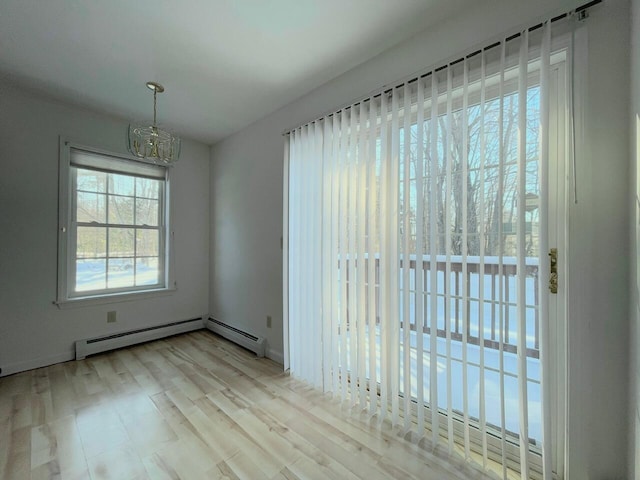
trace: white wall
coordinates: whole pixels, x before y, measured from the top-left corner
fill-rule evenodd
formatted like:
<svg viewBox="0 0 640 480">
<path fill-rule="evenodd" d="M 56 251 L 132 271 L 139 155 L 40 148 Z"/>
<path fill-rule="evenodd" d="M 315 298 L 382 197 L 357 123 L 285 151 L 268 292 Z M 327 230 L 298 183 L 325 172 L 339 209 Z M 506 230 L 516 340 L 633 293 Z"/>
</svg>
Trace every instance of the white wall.
<svg viewBox="0 0 640 480">
<path fill-rule="evenodd" d="M 55 102 L 4 83 L 0 83 L 0 367 L 4 375 L 73 358 L 73 342 L 77 339 L 199 317 L 208 311 L 209 230 L 209 147 L 196 142 L 184 141 L 180 162 L 172 172 L 173 222 L 178 291 L 170 295 L 150 299 L 97 306 L 61 310 L 51 303 L 56 297 L 57 262 L 58 136 L 63 135 L 79 142 L 126 154 L 126 122 Z M 106 324 L 106 311 L 117 310 L 117 323 Z"/>
<path fill-rule="evenodd" d="M 570 479 L 626 478 L 627 465 L 629 288 L 628 179 L 629 0 L 608 0 L 592 10 L 589 22 L 588 123 L 589 155 L 582 159 L 579 171 L 580 203 L 570 208 L 571 337 L 569 394 L 571 402 L 569 444 Z M 480 45 L 514 26 L 530 24 L 554 12 L 567 10 L 584 2 L 546 0 L 535 2 L 496 0 L 417 36 L 342 75 L 295 102 L 212 147 L 211 186 L 211 253 L 210 312 L 217 318 L 266 336 L 275 356 L 282 353 L 282 265 L 280 243 L 282 216 L 283 132 L 387 84 Z M 266 328 L 265 315 L 274 315 L 274 327 Z"/>
<path fill-rule="evenodd" d="M 630 295 L 631 303 L 630 315 L 631 323 L 630 343 L 631 347 L 630 362 L 630 401 L 629 416 L 631 426 L 629 440 L 629 478 L 640 478 L 640 472 L 640 167 L 640 0 L 632 0 L 631 41 L 631 72 L 630 147 L 631 181 L 630 214 L 631 250 L 630 263 L 632 268 L 630 285 L 631 291 Z"/>
<path fill-rule="evenodd" d="M 215 318 L 240 327 L 266 338 L 268 342 L 268 356 L 278 361 L 282 361 L 282 252 L 281 248 L 282 224 L 282 156 L 284 151 L 279 127 L 251 129 L 249 135 L 245 140 L 241 135 L 234 136 L 234 140 L 217 145 L 213 150 L 213 159 L 222 159 L 211 164 L 211 255 L 209 313 Z M 266 315 L 273 316 L 272 329 L 266 327 Z"/>
<path fill-rule="evenodd" d="M 586 154 L 578 168 L 579 195 L 580 203 L 570 207 L 569 279 L 573 287 L 570 291 L 570 326 L 573 330 L 570 352 L 570 448 L 577 456 L 572 464 L 572 478 L 627 478 L 627 434 L 629 426 L 628 408 L 629 260 L 628 152 L 629 58 L 629 1 L 606 0 L 599 8 L 593 10 L 589 23 L 589 62 L 586 111 Z"/>
</svg>

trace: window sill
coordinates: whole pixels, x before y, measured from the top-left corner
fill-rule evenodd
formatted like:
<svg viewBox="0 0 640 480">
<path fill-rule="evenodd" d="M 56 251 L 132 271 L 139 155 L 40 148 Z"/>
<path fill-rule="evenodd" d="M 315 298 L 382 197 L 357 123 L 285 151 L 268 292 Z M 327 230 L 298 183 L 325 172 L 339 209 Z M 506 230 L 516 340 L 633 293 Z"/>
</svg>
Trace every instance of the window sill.
<svg viewBox="0 0 640 480">
<path fill-rule="evenodd" d="M 161 288 L 163 289 L 150 290 L 134 292 L 130 292 L 111 294 L 89 297 L 82 297 L 52 302 L 60 309 L 64 309 L 89 306 L 133 301 L 144 300 L 144 299 L 170 295 L 176 292 L 178 288 Z"/>
</svg>

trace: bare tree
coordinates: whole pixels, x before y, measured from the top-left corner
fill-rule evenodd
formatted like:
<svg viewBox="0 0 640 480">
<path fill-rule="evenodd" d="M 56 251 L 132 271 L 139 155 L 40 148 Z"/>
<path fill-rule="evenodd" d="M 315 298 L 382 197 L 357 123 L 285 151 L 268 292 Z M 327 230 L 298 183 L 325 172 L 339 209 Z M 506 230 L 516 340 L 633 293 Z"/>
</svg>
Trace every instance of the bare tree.
<svg viewBox="0 0 640 480">
<path fill-rule="evenodd" d="M 423 214 L 427 220 L 430 213 L 429 201 L 437 201 L 438 253 L 445 253 L 444 237 L 450 231 L 449 253 L 456 255 L 462 254 L 463 231 L 467 232 L 467 253 L 473 256 L 480 253 L 480 242 L 484 242 L 484 250 L 486 255 L 514 254 L 517 213 L 518 186 L 519 118 L 517 93 L 504 96 L 485 102 L 483 110 L 478 104 L 469 107 L 465 116 L 460 108 L 452 113 L 450 119 L 446 115 L 439 115 L 434 125 L 433 119 L 426 119 L 422 137 L 423 179 Z M 526 194 L 535 196 L 538 191 L 537 177 L 539 90 L 533 87 L 527 92 L 526 141 Z M 537 240 L 533 230 L 538 218 L 538 211 L 528 209 L 526 254 L 535 254 Z M 412 148 L 410 159 L 412 171 L 417 173 L 418 149 L 417 140 L 418 126 L 414 124 L 410 132 Z M 409 214 L 411 223 L 415 226 L 417 205 L 412 202 Z M 434 150 L 432 143 L 431 128 L 437 128 L 437 145 Z M 424 235 L 423 251 L 430 251 L 430 236 Z M 432 192 L 431 176 L 436 172 L 436 191 Z M 466 189 L 466 223 L 463 217 L 463 202 Z M 414 227 L 411 241 L 412 251 L 416 251 Z M 446 202 L 449 202 L 449 216 L 447 219 Z M 448 175 L 446 162 L 450 163 Z M 437 158 L 432 158 L 435 149 Z"/>
</svg>

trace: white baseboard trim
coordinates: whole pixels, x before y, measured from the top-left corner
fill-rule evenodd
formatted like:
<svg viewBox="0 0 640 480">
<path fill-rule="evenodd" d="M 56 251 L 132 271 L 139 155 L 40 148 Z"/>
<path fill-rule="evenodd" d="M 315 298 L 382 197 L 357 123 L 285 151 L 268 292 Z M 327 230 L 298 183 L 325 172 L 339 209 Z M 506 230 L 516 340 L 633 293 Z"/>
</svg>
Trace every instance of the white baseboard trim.
<svg viewBox="0 0 640 480">
<path fill-rule="evenodd" d="M 12 364 L 0 365 L 1 369 L 0 377 L 6 376 L 38 368 L 50 366 L 59 363 L 70 361 L 76 359 L 76 354 L 75 350 L 49 356 L 18 362 Z M 169 330 L 154 332 L 155 331 L 147 332 L 144 339 L 139 338 L 131 339 L 130 345 L 117 345 L 117 348 L 134 345 L 143 341 L 151 341 L 160 339 L 173 334 L 182 333 L 199 330 L 204 328 L 204 318 L 200 321 L 194 320 L 191 324 L 187 324 L 180 328 L 181 331 L 167 331 Z"/>
<path fill-rule="evenodd" d="M 162 325 L 155 325 L 134 330 L 121 332 L 91 339 L 80 339 L 75 342 L 76 351 L 75 360 L 81 360 L 90 355 L 104 352 L 120 348 L 124 348 L 138 344 L 160 339 L 179 334 L 199 330 L 203 328 L 203 319 L 198 317 L 193 319 L 180 321 Z"/>
<path fill-rule="evenodd" d="M 2 366 L 2 370 L 0 377 L 2 377 L 18 373 L 69 361 L 75 359 L 75 354 L 72 350 L 67 352 L 54 355 L 15 363 Z"/>
<path fill-rule="evenodd" d="M 266 353 L 266 357 L 281 365 L 284 365 L 284 357 L 282 352 L 280 351 L 275 350 L 271 348 L 267 348 Z"/>
<path fill-rule="evenodd" d="M 253 352 L 260 358 L 265 356 L 265 339 L 246 331 L 246 330 L 239 329 L 234 326 L 218 320 L 210 316 L 204 323 L 206 328 L 218 335 L 240 346 Z"/>
</svg>

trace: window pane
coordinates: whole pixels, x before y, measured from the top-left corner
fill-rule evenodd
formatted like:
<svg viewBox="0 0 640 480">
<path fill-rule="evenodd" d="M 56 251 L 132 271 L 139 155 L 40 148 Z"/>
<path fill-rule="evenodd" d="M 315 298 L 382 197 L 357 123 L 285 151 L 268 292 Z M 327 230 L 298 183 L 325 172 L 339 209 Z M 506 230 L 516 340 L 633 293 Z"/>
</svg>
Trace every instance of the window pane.
<svg viewBox="0 0 640 480">
<path fill-rule="evenodd" d="M 153 285 L 159 283 L 159 275 L 160 275 L 158 258 L 138 258 L 136 261 L 136 272 L 135 285 Z"/>
<path fill-rule="evenodd" d="M 109 195 L 109 223 L 115 224 L 132 225 L 134 222 L 134 197 L 129 197 L 113 196 Z"/>
<path fill-rule="evenodd" d="M 121 195 L 134 196 L 134 187 L 135 177 L 123 175 L 113 174 L 109 174 L 109 193 Z"/>
<path fill-rule="evenodd" d="M 485 370 L 485 413 L 487 425 L 488 424 L 500 430 L 502 424 L 501 417 L 501 402 L 502 392 L 499 373 L 491 370 Z"/>
<path fill-rule="evenodd" d="M 138 229 L 136 241 L 137 253 L 138 256 L 142 256 L 159 257 L 159 231 L 154 229 L 150 230 L 144 229 Z"/>
<path fill-rule="evenodd" d="M 140 225 L 157 226 L 159 218 L 158 217 L 158 200 L 153 200 L 141 199 L 137 198 L 136 201 L 136 224 Z"/>
<path fill-rule="evenodd" d="M 102 227 L 85 227 L 79 226 L 77 229 L 77 250 L 76 259 L 105 257 L 106 255 L 106 228 Z"/>
<path fill-rule="evenodd" d="M 82 191 L 95 192 L 106 192 L 107 178 L 107 173 L 77 168 L 77 189 Z"/>
<path fill-rule="evenodd" d="M 77 196 L 76 215 L 76 220 L 79 222 L 92 222 L 105 223 L 106 215 L 106 199 L 104 194 L 78 192 Z"/>
<path fill-rule="evenodd" d="M 135 256 L 134 243 L 134 229 L 128 228 L 109 228 L 109 257 L 131 257 Z"/>
<path fill-rule="evenodd" d="M 89 259 L 85 260 L 76 260 L 76 279 L 74 291 L 79 292 L 94 290 L 101 290 L 105 288 L 106 284 L 106 261 L 103 259 Z"/>
<path fill-rule="evenodd" d="M 136 178 L 136 196 L 151 199 L 159 199 L 159 188 L 160 182 L 157 180 L 142 178 Z"/>
<path fill-rule="evenodd" d="M 107 288 L 115 288 L 133 286 L 134 273 L 133 264 L 133 259 L 129 258 L 112 258 L 108 260 L 108 271 Z"/>
</svg>

